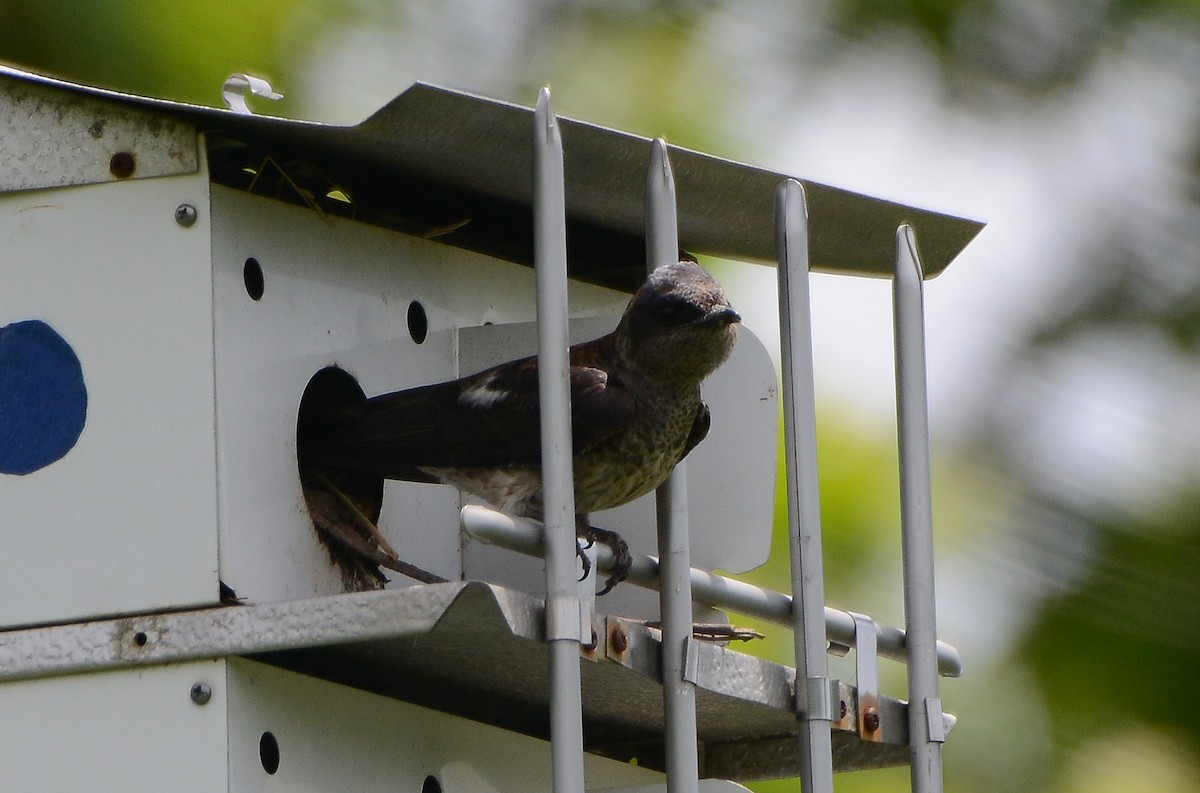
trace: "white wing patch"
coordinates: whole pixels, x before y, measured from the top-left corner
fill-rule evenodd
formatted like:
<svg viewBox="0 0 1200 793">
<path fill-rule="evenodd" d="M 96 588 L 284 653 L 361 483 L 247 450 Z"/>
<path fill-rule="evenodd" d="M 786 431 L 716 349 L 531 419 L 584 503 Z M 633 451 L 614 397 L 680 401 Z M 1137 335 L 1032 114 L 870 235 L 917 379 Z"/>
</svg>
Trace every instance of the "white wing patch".
<svg viewBox="0 0 1200 793">
<path fill-rule="evenodd" d="M 458 403 L 464 407 L 471 407 L 479 409 L 485 409 L 490 408 L 510 395 L 510 391 L 491 388 L 495 378 L 494 374 L 483 381 L 463 390 L 458 399 Z"/>
</svg>

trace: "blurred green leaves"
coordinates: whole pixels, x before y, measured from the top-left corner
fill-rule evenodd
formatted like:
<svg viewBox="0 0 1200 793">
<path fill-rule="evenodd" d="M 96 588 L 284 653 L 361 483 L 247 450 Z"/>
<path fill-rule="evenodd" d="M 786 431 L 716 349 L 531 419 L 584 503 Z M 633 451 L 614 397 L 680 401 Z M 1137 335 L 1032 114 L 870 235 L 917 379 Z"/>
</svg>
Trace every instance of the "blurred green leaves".
<svg viewBox="0 0 1200 793">
<path fill-rule="evenodd" d="M 0 5 L 0 59 L 77 82 L 146 95 L 219 107 L 221 85 L 229 73 L 249 72 L 277 83 L 295 66 L 293 59 L 310 47 L 313 39 L 337 14 L 339 3 L 316 0 L 248 0 L 236 3 L 163 3 L 146 0 L 108 0 L 82 3 L 71 0 L 5 0 Z M 288 105 L 277 105 L 275 111 L 285 113 Z"/>
<path fill-rule="evenodd" d="M 1188 499 L 1172 512 L 1136 525 L 1102 526 L 1102 548 L 1082 581 L 1070 591 L 1047 605 L 1018 649 L 1022 659 L 1035 674 L 1059 741 L 1069 746 L 1081 744 L 1097 732 L 1132 724 L 1173 732 L 1200 758 L 1200 619 L 1200 513 L 1194 499 Z"/>
</svg>

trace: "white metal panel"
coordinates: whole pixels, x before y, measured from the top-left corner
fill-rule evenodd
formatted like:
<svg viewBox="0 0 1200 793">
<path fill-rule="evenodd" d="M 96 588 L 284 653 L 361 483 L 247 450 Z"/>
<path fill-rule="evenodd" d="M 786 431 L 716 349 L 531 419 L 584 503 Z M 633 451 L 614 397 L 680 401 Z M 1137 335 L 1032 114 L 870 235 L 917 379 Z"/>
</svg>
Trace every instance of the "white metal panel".
<svg viewBox="0 0 1200 793">
<path fill-rule="evenodd" d="M 551 789 L 549 744 L 544 741 L 250 661 L 229 660 L 229 760 L 231 793 L 283 790 L 421 791 L 426 777 L 433 776 L 444 793 L 537 793 Z M 654 784 L 663 780 L 660 773 L 591 755 L 585 755 L 585 775 L 589 788 Z M 259 749 L 263 734 L 269 732 L 278 746 L 278 768 L 273 775 L 264 771 Z"/>
<path fill-rule="evenodd" d="M 80 360 L 88 398 L 86 424 L 75 446 L 58 461 L 24 476 L 0 475 L 0 625 L 28 624 L 201 604 L 217 599 L 215 454 L 213 440 L 212 300 L 208 228 L 208 180 L 201 174 L 0 195 L 0 326 L 30 319 L 45 321 L 66 340 Z M 174 220 L 175 208 L 184 201 L 198 208 L 198 222 L 188 229 Z"/>
<path fill-rule="evenodd" d="M 355 377 L 368 396 L 456 377 L 456 335 L 458 327 L 532 319 L 534 312 L 533 271 L 419 238 L 400 234 L 218 187 L 213 187 L 215 333 L 221 499 L 221 576 L 241 596 L 259 602 L 337 593 L 343 588 L 306 514 L 298 480 L 295 452 L 296 417 L 301 395 L 310 378 L 323 367 L 337 364 Z M 461 576 L 458 491 L 444 486 L 387 482 L 380 527 L 404 560 L 453 580 Z M 571 303 L 578 311 L 619 311 L 628 297 L 620 292 L 574 283 Z M 245 261 L 252 256 L 262 266 L 264 286 L 260 301 L 250 299 L 242 279 Z M 428 334 L 423 344 L 414 343 L 407 326 L 408 306 L 418 300 L 428 316 Z M 393 586 L 412 582 L 393 574 Z"/>
<path fill-rule="evenodd" d="M 5 142 L 5 155 L 0 158 L 0 192 L 108 182 L 118 179 L 135 179 L 196 172 L 199 162 L 196 130 L 192 123 L 150 111 L 66 93 L 60 89 L 34 83 L 0 80 L 0 140 Z M 123 171 L 113 168 L 112 158 L 119 153 L 126 158 Z"/>
<path fill-rule="evenodd" d="M 227 790 L 227 724 L 223 681 L 225 665 L 224 661 L 204 661 L 185 664 L 5 683 L 0 686 L 0 789 L 7 791 L 87 791 L 91 793 L 127 793 L 134 790 L 159 790 L 177 793 L 219 793 Z M 193 703 L 188 693 L 195 681 L 212 683 L 212 699 L 204 706 Z"/>
</svg>

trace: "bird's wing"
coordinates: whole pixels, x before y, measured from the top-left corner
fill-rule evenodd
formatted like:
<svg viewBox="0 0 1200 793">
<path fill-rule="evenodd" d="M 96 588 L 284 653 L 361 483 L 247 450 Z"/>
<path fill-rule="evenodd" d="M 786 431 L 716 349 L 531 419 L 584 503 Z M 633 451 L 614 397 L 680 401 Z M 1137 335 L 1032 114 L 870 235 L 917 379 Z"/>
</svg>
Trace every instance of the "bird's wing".
<svg viewBox="0 0 1200 793">
<path fill-rule="evenodd" d="M 376 396 L 351 409 L 329 416 L 308 433 L 302 454 L 308 460 L 401 479 L 428 479 L 418 469 L 437 467 L 482 467 L 541 464 L 536 358 L 529 358 L 505 364 L 459 380 Z M 633 400 L 618 381 L 599 367 L 573 365 L 570 370 L 574 450 L 586 448 L 619 430 L 633 415 Z"/>
<path fill-rule="evenodd" d="M 706 403 L 702 401 L 698 404 L 696 415 L 684 447 L 680 455 L 680 460 L 684 459 L 697 445 L 705 439 L 711 427 L 711 413 Z"/>
</svg>

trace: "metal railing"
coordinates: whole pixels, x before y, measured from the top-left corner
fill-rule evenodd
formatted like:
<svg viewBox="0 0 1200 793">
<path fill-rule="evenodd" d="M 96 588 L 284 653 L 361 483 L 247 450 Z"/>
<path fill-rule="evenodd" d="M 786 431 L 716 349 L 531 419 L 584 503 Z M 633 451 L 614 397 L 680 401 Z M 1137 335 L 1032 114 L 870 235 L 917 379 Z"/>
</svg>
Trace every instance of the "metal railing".
<svg viewBox="0 0 1200 793">
<path fill-rule="evenodd" d="M 796 669 L 795 699 L 801 758 L 801 790 L 832 793 L 832 759 L 831 730 L 837 700 L 828 675 L 824 626 L 824 590 L 817 465 L 815 394 L 809 292 L 807 213 L 802 185 L 790 179 L 778 188 L 776 205 L 783 406 L 787 500 L 793 596 L 793 629 Z"/>
<path fill-rule="evenodd" d="M 534 185 L 535 267 L 537 295 L 539 382 L 544 520 L 546 539 L 546 637 L 550 650 L 550 710 L 553 780 L 555 793 L 584 793 L 582 713 L 579 651 L 585 624 L 590 638 L 591 613 L 581 596 L 575 573 L 576 552 L 569 381 L 565 196 L 562 143 L 557 121 L 551 110 L 548 89 L 542 89 L 535 111 L 534 150 Z"/>
<path fill-rule="evenodd" d="M 923 296 L 923 272 L 917 252 L 915 233 L 905 224 L 897 230 L 897 250 L 893 290 L 894 308 L 901 521 L 908 680 L 910 752 L 912 787 L 918 793 L 939 793 L 942 789 L 941 744 L 945 740 L 936 669 L 936 615 L 932 527 L 929 434 Z"/>
<path fill-rule="evenodd" d="M 914 232 L 907 224 L 898 228 L 894 278 L 895 341 L 906 630 L 884 629 L 864 617 L 825 608 L 817 476 L 807 217 L 803 185 L 788 179 L 778 188 L 776 208 L 788 519 L 791 540 L 792 598 L 690 568 L 686 507 L 686 467 L 681 463 L 657 494 L 659 559 L 636 558 L 629 580 L 659 579 L 667 784 L 669 793 L 693 793 L 699 789 L 695 690 L 683 675 L 688 642 L 692 640 L 692 591 L 716 606 L 736 601 L 744 613 L 765 612 L 791 621 L 795 638 L 796 676 L 795 701 L 801 757 L 801 788 L 804 793 L 832 793 L 831 729 L 838 699 L 827 670 L 828 641 L 859 646 L 872 656 L 859 664 L 860 688 L 875 696 L 874 652 L 904 658 L 908 670 L 911 773 L 915 793 L 940 793 L 943 719 L 938 691 L 938 672 L 954 675 L 961 669 L 955 652 L 936 641 L 922 276 Z M 562 142 L 547 89 L 542 90 L 535 113 L 533 186 L 545 501 L 546 611 L 551 670 L 551 738 L 555 793 L 583 793 L 583 776 L 579 648 L 594 607 L 576 581 L 571 459 L 566 292 L 565 201 Z M 656 139 L 651 146 L 646 189 L 647 265 L 649 269 L 678 260 L 674 182 L 665 142 Z M 463 525 L 483 539 L 537 553 L 536 527 L 478 508 L 463 509 Z"/>
</svg>

